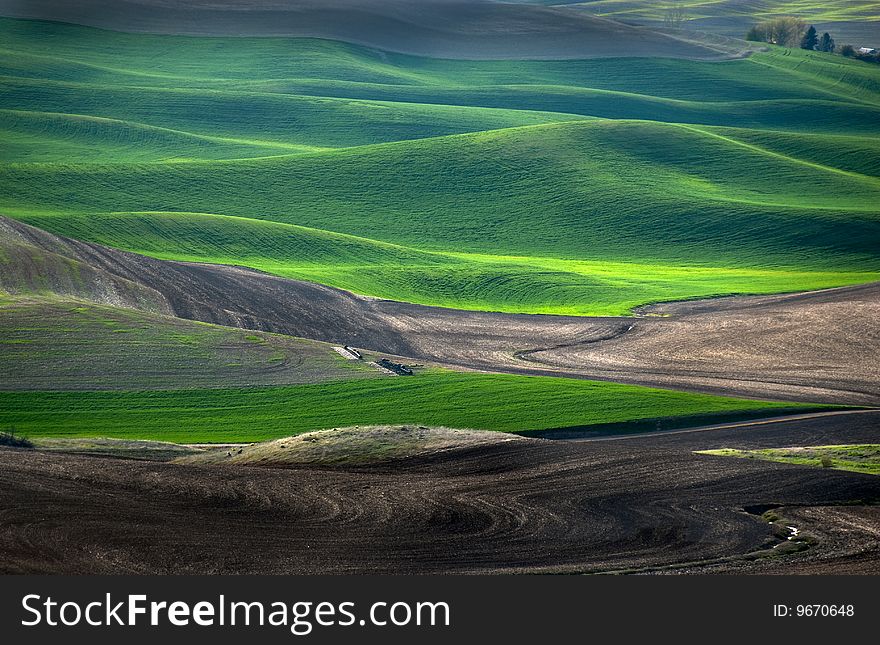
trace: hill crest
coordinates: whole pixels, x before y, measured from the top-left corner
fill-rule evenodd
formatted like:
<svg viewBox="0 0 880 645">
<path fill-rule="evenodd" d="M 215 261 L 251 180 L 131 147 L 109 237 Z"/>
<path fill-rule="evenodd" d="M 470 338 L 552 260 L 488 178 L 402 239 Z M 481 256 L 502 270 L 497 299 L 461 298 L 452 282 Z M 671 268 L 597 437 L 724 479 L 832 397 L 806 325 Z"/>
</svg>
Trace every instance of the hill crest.
<svg viewBox="0 0 880 645">
<path fill-rule="evenodd" d="M 191 0 L 184 4 L 159 0 L 83 0 L 73 3 L 51 0 L 36 0 L 24 3 L 13 0 L 0 0 L 0 16 L 57 21 L 120 31 L 207 36 L 281 36 L 325 38 L 401 53 L 453 59 L 566 59 L 639 56 L 699 59 L 714 59 L 742 55 L 749 49 L 745 43 L 700 43 L 559 7 L 489 2 L 485 0 L 292 0 L 288 2 L 261 0 L 254 2 Z"/>
</svg>

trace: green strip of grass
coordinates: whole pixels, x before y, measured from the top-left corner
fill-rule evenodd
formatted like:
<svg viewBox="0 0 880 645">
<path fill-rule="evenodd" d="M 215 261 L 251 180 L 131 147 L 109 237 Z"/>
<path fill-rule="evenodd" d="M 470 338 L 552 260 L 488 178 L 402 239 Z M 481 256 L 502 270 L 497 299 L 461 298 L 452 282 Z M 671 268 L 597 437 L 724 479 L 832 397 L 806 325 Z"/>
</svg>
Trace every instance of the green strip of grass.
<svg viewBox="0 0 880 645">
<path fill-rule="evenodd" d="M 31 437 L 66 436 L 132 438 L 182 442 L 246 442 L 267 440 L 318 429 L 359 425 L 417 424 L 514 432 L 567 427 L 587 427 L 647 419 L 713 415 L 720 417 L 764 412 L 769 416 L 795 409 L 802 411 L 810 406 L 755 401 L 571 379 L 431 371 L 414 376 L 273 388 L 136 392 L 0 392 L 0 428 L 14 426 L 18 433 Z"/>
<path fill-rule="evenodd" d="M 753 459 L 863 473 L 876 475 L 880 475 L 880 444 L 859 444 L 857 445 L 835 445 L 751 450 L 723 449 L 699 451 L 699 454 Z"/>
</svg>

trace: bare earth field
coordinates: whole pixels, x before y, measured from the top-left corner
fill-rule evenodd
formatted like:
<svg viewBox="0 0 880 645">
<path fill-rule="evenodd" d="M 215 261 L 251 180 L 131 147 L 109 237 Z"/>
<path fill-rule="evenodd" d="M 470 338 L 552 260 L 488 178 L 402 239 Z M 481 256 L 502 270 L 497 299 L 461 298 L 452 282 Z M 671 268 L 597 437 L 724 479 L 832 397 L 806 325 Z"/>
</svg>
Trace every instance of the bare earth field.
<svg viewBox="0 0 880 645">
<path fill-rule="evenodd" d="M 868 357 L 880 357 L 880 284 L 873 284 L 792 295 L 729 298 L 664 304 L 643 308 L 625 331 L 600 342 L 578 342 L 571 345 L 518 354 L 537 365 L 616 380 L 711 391 L 738 393 L 769 398 L 800 398 L 861 405 L 880 404 L 880 363 Z"/>
<path fill-rule="evenodd" d="M 489 313 L 438 308 L 367 298 L 326 286 L 276 277 L 245 268 L 163 261 L 57 236 L 0 216 L 0 228 L 7 255 L 15 259 L 0 276 L 0 287 L 14 293 L 48 289 L 60 295 L 84 298 L 103 304 L 121 305 L 187 319 L 347 345 L 458 368 L 519 373 L 563 375 L 760 398 L 853 405 L 880 405 L 880 361 L 865 358 L 880 356 L 880 283 L 801 294 L 719 299 L 658 305 L 640 310 L 635 317 L 599 318 Z M 88 277 L 72 280 L 71 273 Z"/>
<path fill-rule="evenodd" d="M 648 572 L 875 573 L 880 550 L 880 477 L 768 462 L 696 455 L 691 451 L 735 445 L 750 448 L 803 444 L 856 443 L 875 438 L 880 412 L 863 412 L 759 425 L 596 441 L 505 440 L 505 435 L 439 448 L 434 436 L 428 449 L 371 463 L 257 465 L 173 463 L 0 449 L 0 544 L 4 572 L 124 573 L 569 572 L 643 571 Z M 769 509 L 778 519 L 772 524 L 760 515 Z M 790 525 L 798 529 L 797 540 L 788 540 Z"/>
</svg>

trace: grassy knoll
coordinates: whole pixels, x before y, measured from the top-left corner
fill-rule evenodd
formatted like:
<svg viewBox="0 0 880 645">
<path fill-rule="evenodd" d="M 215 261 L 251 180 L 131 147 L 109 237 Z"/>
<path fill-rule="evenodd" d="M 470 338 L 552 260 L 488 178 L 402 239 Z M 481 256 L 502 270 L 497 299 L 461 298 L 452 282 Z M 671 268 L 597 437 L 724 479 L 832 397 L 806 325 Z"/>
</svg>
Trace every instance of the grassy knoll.
<svg viewBox="0 0 880 645">
<path fill-rule="evenodd" d="M 181 442 L 263 441 L 318 429 L 359 425 L 412 424 L 506 431 L 517 431 L 596 426 L 667 417 L 666 427 L 687 423 L 687 416 L 723 419 L 804 409 L 808 406 L 754 401 L 561 378 L 427 371 L 412 377 L 396 377 L 265 388 L 157 391 L 0 392 L 0 427 L 14 426 L 19 433 L 31 437 L 70 436 L 131 438 Z"/>
<path fill-rule="evenodd" d="M 420 426 L 366 426 L 317 431 L 267 442 L 261 442 L 231 450 L 224 448 L 210 448 L 176 456 L 177 463 L 204 464 L 229 464 L 276 467 L 303 464 L 344 465 L 369 465 L 457 449 L 468 448 L 524 440 L 516 435 Z M 75 445 L 90 440 L 76 440 L 52 439 L 40 444 L 41 449 L 45 443 L 63 450 L 69 444 Z M 184 451 L 186 447 L 176 446 L 177 450 Z M 117 442 L 105 440 L 111 446 Z"/>
<path fill-rule="evenodd" d="M 0 19 L 3 40 L 0 85 L 0 211 L 53 232 L 159 257 L 243 265 L 381 297 L 462 308 L 543 313 L 620 314 L 644 302 L 725 294 L 802 290 L 863 282 L 880 278 L 880 69 L 841 57 L 773 48 L 741 60 L 721 62 L 630 58 L 566 61 L 451 61 L 394 54 L 331 41 L 282 38 L 199 38 L 125 34 L 52 23 Z"/>
<path fill-rule="evenodd" d="M 874 444 L 862 445 L 837 445 L 748 450 L 724 449 L 701 451 L 697 454 L 702 454 L 753 459 L 842 470 L 869 474 L 880 475 L 880 445 Z"/>
<path fill-rule="evenodd" d="M 0 123 L 4 144 L 0 151 L 0 161 L 23 162 L 46 162 L 75 159 L 85 162 L 110 162 L 117 159 L 132 162 L 175 161 L 196 159 L 260 157 L 318 150 L 313 146 L 300 146 L 293 144 L 255 142 L 237 139 L 198 135 L 182 131 L 146 125 L 134 122 L 100 117 L 30 111 L 1 110 Z"/>
<path fill-rule="evenodd" d="M 519 441 L 523 439 L 514 434 L 418 426 L 361 426 L 303 433 L 295 436 L 236 447 L 220 444 L 204 446 L 191 446 L 172 442 L 129 439 L 74 437 L 39 438 L 29 442 L 27 446 L 43 451 L 154 461 L 173 461 L 192 464 L 235 464 L 251 466 L 287 466 L 299 464 L 346 465 L 365 465 L 379 463 L 452 449 Z M 0 441 L 5 437 L 0 432 Z"/>
<path fill-rule="evenodd" d="M 192 137 L 227 140 L 231 144 L 223 151 L 226 158 L 272 154 L 302 150 L 353 146 L 586 118 L 582 116 L 512 109 L 438 105 L 251 92 L 206 90 L 186 88 L 137 88 L 75 84 L 25 79 L 4 79 L 0 84 L 7 99 L 0 104 L 14 106 L 19 111 L 46 113 L 36 125 L 17 118 L 4 135 L 25 148 L 17 139 L 33 140 L 42 134 L 44 151 L 32 161 L 59 161 L 64 159 L 47 145 L 49 140 L 92 142 L 113 152 L 114 140 L 146 143 L 174 160 L 192 153 Z M 177 154 L 162 147 L 165 143 L 155 132 L 176 134 L 182 149 Z M 140 161 L 137 156 L 126 156 L 123 151 L 105 160 Z M 89 131 L 82 132 L 82 115 L 90 115 Z M 220 155 L 214 150 L 200 157 L 210 159 Z"/>
<path fill-rule="evenodd" d="M 36 298 L 16 298 L 0 303 L 0 390 L 157 389 L 210 387 L 236 387 L 323 382 L 331 380 L 379 377 L 380 373 L 364 364 L 344 360 L 326 344 L 267 333 L 229 328 L 71 300 Z"/>
<path fill-rule="evenodd" d="M 508 311 L 575 313 L 624 313 L 629 307 L 646 301 L 727 293 L 757 293 L 828 287 L 878 278 L 880 179 L 874 177 L 874 143 L 846 136 L 834 141 L 815 135 L 762 137 L 752 131 L 638 122 L 592 121 L 530 127 L 267 159 L 207 163 L 80 166 L 47 164 L 0 168 L 0 189 L 10 205 L 6 213 L 52 232 L 164 258 L 248 265 L 288 277 L 312 280 L 371 295 L 428 304 Z M 202 214 L 219 205 L 227 217 Z"/>
<path fill-rule="evenodd" d="M 333 41 L 304 38 L 200 38 L 118 33 L 71 25 L 0 18 L 0 28 L 4 37 L 0 75 L 99 86 L 198 88 L 224 90 L 235 88 L 293 94 L 332 95 L 318 87 L 351 88 L 402 91 L 421 88 L 440 92 L 452 88 L 504 88 L 525 93 L 535 86 L 535 96 L 548 86 L 582 88 L 704 102 L 815 97 L 815 87 L 805 86 L 802 78 L 810 75 L 820 85 L 823 98 L 867 98 L 877 92 L 875 76 L 867 65 L 859 65 L 837 57 L 799 51 L 786 53 L 781 49 L 758 53 L 746 59 L 716 63 L 663 58 L 625 58 L 548 61 L 456 61 L 408 56 Z M 316 91 L 288 91 L 293 88 L 313 87 Z"/>
</svg>

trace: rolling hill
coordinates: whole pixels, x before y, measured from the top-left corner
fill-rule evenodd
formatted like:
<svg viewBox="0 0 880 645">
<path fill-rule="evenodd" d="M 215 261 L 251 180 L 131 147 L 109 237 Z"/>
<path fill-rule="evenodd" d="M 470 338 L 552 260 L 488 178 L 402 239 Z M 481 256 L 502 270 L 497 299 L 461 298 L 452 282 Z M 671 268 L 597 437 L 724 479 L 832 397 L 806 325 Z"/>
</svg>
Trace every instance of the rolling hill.
<svg viewBox="0 0 880 645">
<path fill-rule="evenodd" d="M 1 0 L 0 14 L 20 18 L 53 20 L 126 31 L 197 35 L 272 36 L 316 37 L 354 43 L 386 50 L 449 58 L 545 58 L 549 59 L 631 55 L 714 58 L 740 52 L 742 47 L 720 47 L 716 43 L 702 44 L 559 8 L 475 0 L 304 0 L 249 0 L 191 0 L 184 6 L 158 0 L 83 0 L 74 4 L 58 0 L 33 0 L 26 3 Z"/>
<path fill-rule="evenodd" d="M 4 46 L 0 100 L 0 212 L 59 234 L 166 259 L 241 265 L 373 296 L 448 307 L 534 313 L 621 314 L 644 302 L 730 293 L 764 293 L 858 283 L 879 277 L 880 69 L 838 57 L 772 49 L 741 60 L 710 62 L 665 58 L 463 61 L 422 58 L 325 40 L 278 38 L 200 38 L 117 33 L 63 24 L 2 19 Z"/>
<path fill-rule="evenodd" d="M 642 122 L 600 121 L 517 129 L 348 149 L 332 153 L 204 163 L 79 166 L 64 164 L 14 165 L 0 171 L 0 183 L 9 214 L 55 233 L 169 259 L 238 264 L 386 298 L 478 309 L 624 314 L 627 307 L 671 293 L 657 283 L 651 295 L 645 283 L 683 280 L 673 298 L 724 292 L 725 277 L 735 292 L 789 290 L 870 280 L 876 276 L 880 178 L 821 164 L 828 139 L 776 136 L 763 147 L 746 133 Z M 842 138 L 833 141 L 859 170 L 870 170 L 875 156 L 862 156 L 864 140 Z M 616 288 L 620 306 L 615 309 L 603 290 Z M 788 156 L 794 146 L 816 162 Z M 694 284 L 711 275 L 715 283 L 707 290 Z M 223 214 L 204 215 L 219 204 Z M 663 212 L 663 227 L 653 224 Z"/>
<path fill-rule="evenodd" d="M 12 240 L 0 248 L 0 295 L 11 301 L 3 333 L 9 340 L 9 387 L 33 388 L 54 373 L 64 388 L 191 387 L 199 383 L 236 384 L 245 376 L 255 385 L 320 380 L 315 361 L 275 364 L 285 355 L 284 342 L 261 333 L 244 336 L 234 330 L 208 332 L 170 317 L 359 347 L 368 361 L 383 354 L 460 369 L 610 380 L 654 387 L 680 387 L 704 393 L 811 403 L 872 405 L 878 400 L 876 366 L 862 357 L 872 355 L 879 283 L 805 293 L 678 302 L 639 308 L 636 318 L 510 314 L 433 307 L 366 297 L 310 282 L 294 280 L 236 266 L 161 260 L 54 235 L 0 216 L 0 233 Z M 678 276 L 684 283 L 708 289 L 718 277 L 704 271 L 699 276 Z M 548 294 L 560 296 L 558 275 L 547 275 Z M 253 342 L 270 353 L 242 351 Z M 211 356 L 228 357 L 233 362 L 220 365 Z M 611 282 L 602 292 L 615 301 Z M 178 356 L 171 353 L 175 343 L 183 343 Z M 33 326 L 19 324 L 21 312 Z M 219 337 L 230 350 L 216 346 Z M 202 368 L 206 374 L 186 376 Z M 796 343 L 779 340 L 794 336 Z"/>
<path fill-rule="evenodd" d="M 0 389 L 13 391 L 56 390 L 141 390 L 288 385 L 363 378 L 380 377 L 380 373 L 361 362 L 346 361 L 326 344 L 285 336 L 199 323 L 125 308 L 101 305 L 85 300 L 43 295 L 11 298 L 0 301 L 0 345 L 4 358 L 3 377 Z"/>
<path fill-rule="evenodd" d="M 448 424 L 499 431 L 534 430 L 573 427 L 640 429 L 652 426 L 661 417 L 666 427 L 806 410 L 817 406 L 761 401 L 560 378 L 451 372 L 431 367 L 417 369 L 415 377 L 390 376 L 369 363 L 379 357 L 365 352 L 364 361 L 346 361 L 324 343 L 260 331 L 266 328 L 334 340 L 338 338 L 407 351 L 406 312 L 371 310 L 369 301 L 306 283 L 297 284 L 255 272 L 164 262 L 53 236 L 14 222 L 0 220 L 4 241 L 0 249 L 0 346 L 4 359 L 0 381 L 0 427 L 35 436 L 133 437 L 188 442 L 252 441 L 275 438 L 336 425 L 374 424 L 384 417 L 394 423 Z M 514 329 L 529 322 L 516 317 L 498 322 Z M 459 332 L 472 333 L 479 320 L 463 321 Z M 431 326 L 429 315 L 408 314 Z M 207 324 L 199 320 L 215 321 L 244 328 Z"/>
</svg>

